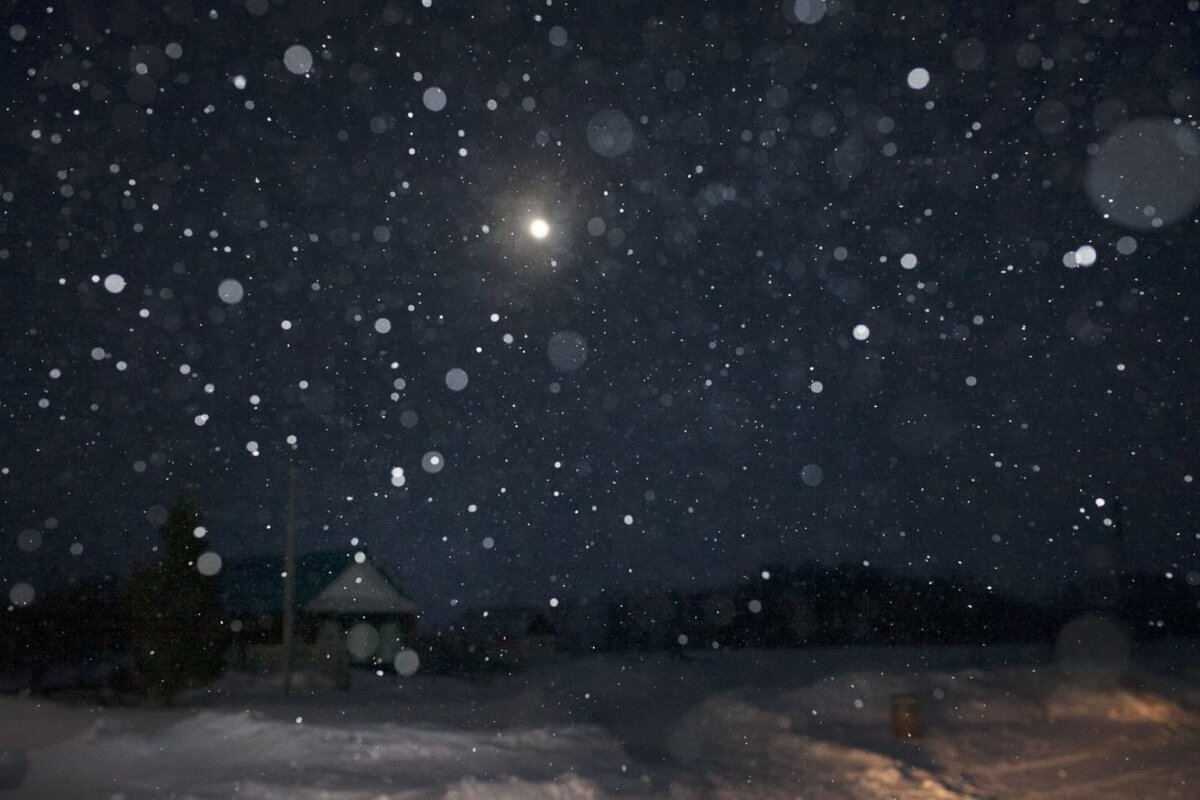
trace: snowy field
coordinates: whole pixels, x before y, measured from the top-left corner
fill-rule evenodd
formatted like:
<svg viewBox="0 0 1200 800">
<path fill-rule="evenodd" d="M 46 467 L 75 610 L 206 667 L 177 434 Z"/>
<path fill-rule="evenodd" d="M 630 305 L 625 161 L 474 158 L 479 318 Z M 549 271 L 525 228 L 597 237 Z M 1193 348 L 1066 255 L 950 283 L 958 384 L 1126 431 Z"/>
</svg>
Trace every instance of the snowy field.
<svg viewBox="0 0 1200 800">
<path fill-rule="evenodd" d="M 802 649 L 782 651 L 717 651 L 681 660 L 658 654 L 642 659 L 607 656 L 569 660 L 482 684 L 431 676 L 399 677 L 357 673 L 350 692 L 311 691 L 285 700 L 273 685 L 230 675 L 209 695 L 176 709 L 85 708 L 0 697 L 0 749 L 30 746 L 25 784 L 0 796 L 19 798 L 208 798 L 365 800 L 435 798 L 458 800 L 629 798 L 804 798 L 808 800 L 896 800 L 1200 798 L 1200 643 L 1196 642 L 1166 642 L 1142 649 L 1122 675 L 1079 674 L 1035 649 Z M 890 699 L 897 692 L 912 692 L 920 701 L 925 736 L 896 743 L 890 729 Z"/>
</svg>

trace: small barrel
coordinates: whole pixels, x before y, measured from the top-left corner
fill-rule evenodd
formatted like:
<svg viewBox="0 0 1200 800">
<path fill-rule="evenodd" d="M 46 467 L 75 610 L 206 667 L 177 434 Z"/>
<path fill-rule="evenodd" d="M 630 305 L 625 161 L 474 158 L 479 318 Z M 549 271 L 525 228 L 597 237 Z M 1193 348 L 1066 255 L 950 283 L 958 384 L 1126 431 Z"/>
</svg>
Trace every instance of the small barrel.
<svg viewBox="0 0 1200 800">
<path fill-rule="evenodd" d="M 911 693 L 896 693 L 891 696 L 891 720 L 894 739 L 902 741 L 921 737 L 923 733 L 922 719 L 920 706 L 917 696 Z"/>
</svg>

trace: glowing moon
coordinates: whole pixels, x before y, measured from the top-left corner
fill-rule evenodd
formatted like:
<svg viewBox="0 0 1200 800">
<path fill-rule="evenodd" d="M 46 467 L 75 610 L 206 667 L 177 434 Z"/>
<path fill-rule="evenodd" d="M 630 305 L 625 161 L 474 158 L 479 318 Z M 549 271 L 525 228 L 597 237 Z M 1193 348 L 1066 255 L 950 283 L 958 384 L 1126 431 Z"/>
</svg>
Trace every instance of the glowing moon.
<svg viewBox="0 0 1200 800">
<path fill-rule="evenodd" d="M 532 236 L 537 239 L 544 239 L 549 235 L 550 226 L 544 219 L 538 218 L 530 222 L 529 231 Z"/>
</svg>

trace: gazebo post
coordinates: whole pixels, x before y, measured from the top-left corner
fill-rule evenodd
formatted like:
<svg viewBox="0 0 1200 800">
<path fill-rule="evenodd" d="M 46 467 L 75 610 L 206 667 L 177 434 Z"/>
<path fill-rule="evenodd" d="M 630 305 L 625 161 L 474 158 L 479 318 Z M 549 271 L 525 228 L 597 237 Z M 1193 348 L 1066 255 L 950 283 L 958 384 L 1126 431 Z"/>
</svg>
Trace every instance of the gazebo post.
<svg viewBox="0 0 1200 800">
<path fill-rule="evenodd" d="M 286 527 L 282 625 L 283 669 L 283 686 L 285 694 L 290 694 L 292 687 L 294 636 L 294 612 L 296 588 L 296 564 L 295 547 L 297 467 L 294 462 L 289 467 L 289 486 Z"/>
</svg>

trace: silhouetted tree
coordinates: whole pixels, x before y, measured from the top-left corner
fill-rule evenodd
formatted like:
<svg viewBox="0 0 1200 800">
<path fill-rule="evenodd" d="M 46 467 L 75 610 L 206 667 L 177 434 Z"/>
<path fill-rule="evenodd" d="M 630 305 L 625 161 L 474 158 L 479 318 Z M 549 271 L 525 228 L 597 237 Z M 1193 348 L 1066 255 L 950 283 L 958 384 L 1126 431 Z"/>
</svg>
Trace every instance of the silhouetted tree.
<svg viewBox="0 0 1200 800">
<path fill-rule="evenodd" d="M 163 541 L 163 559 L 157 564 L 141 569 L 130 578 L 131 631 L 138 670 L 148 692 L 167 701 L 184 688 L 209 682 L 219 676 L 224 666 L 226 634 L 221 622 L 222 613 L 218 577 L 202 575 L 196 563 L 206 548 L 205 541 L 194 534 L 201 521 L 198 505 L 190 494 L 184 494 L 174 503 L 161 530 Z"/>
</svg>

